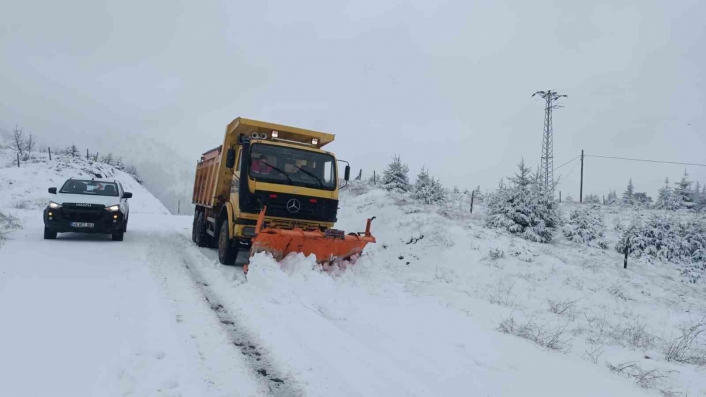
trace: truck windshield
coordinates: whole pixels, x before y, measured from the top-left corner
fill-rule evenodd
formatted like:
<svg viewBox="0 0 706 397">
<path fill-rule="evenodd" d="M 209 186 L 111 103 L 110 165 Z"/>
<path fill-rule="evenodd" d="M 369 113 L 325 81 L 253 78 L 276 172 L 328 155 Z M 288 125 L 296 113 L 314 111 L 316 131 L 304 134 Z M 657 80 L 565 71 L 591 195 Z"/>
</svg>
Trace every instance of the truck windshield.
<svg viewBox="0 0 706 397">
<path fill-rule="evenodd" d="M 336 186 L 336 180 L 335 161 L 334 157 L 328 154 L 280 146 L 256 143 L 251 146 L 250 178 L 265 182 L 281 183 L 328 190 L 334 190 Z"/>
<path fill-rule="evenodd" d="M 60 193 L 77 194 L 107 196 L 118 196 L 118 189 L 116 183 L 88 180 L 76 180 L 70 179 L 61 187 Z"/>
</svg>

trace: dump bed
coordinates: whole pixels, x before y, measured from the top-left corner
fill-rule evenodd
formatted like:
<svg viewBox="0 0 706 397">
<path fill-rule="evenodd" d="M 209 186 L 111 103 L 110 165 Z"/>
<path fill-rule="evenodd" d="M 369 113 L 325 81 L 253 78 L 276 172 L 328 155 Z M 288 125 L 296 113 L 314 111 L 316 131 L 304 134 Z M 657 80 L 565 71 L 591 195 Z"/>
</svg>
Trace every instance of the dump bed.
<svg viewBox="0 0 706 397">
<path fill-rule="evenodd" d="M 203 154 L 197 164 L 194 186 L 193 190 L 192 203 L 204 206 L 211 208 L 213 206 L 215 182 L 217 172 L 219 168 L 221 157 L 222 145 Z"/>
</svg>

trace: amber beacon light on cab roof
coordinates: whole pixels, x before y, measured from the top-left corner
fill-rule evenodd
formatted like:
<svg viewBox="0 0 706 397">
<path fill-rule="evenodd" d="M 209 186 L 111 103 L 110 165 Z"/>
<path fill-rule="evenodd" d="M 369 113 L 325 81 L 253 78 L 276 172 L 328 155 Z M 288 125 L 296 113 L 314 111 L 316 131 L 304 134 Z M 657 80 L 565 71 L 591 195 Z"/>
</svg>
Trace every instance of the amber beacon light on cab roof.
<svg viewBox="0 0 706 397">
<path fill-rule="evenodd" d="M 192 203 L 196 206 L 191 237 L 198 246 L 218 247 L 219 261 L 224 264 L 234 264 L 239 251 L 248 252 L 248 258 L 259 252 L 269 252 L 277 261 L 292 253 L 314 254 L 320 264 L 342 260 L 353 260 L 362 252 L 366 244 L 376 242 L 369 229 L 373 218 L 368 219 L 365 232 L 349 233 L 334 229 L 337 215 L 340 181 L 349 181 L 350 167 L 346 165 L 343 178 L 339 177 L 338 162 L 334 154 L 321 148 L 334 140 L 335 135 L 326 133 L 242 118 L 237 118 L 227 126 L 223 144 L 203 154 L 197 164 Z"/>
</svg>

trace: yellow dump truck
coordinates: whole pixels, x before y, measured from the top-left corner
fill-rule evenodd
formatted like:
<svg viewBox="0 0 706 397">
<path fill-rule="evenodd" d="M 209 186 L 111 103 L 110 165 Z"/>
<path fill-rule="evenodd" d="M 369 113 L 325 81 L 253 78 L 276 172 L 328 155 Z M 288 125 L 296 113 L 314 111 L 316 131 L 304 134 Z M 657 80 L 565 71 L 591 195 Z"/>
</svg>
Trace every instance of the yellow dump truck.
<svg viewBox="0 0 706 397">
<path fill-rule="evenodd" d="M 371 218 L 367 223 L 365 231 L 347 234 L 333 228 L 337 219 L 339 184 L 341 178 L 347 184 L 350 174 L 350 166 L 346 164 L 343 178 L 339 177 L 338 161 L 333 154 L 321 148 L 334 141 L 334 135 L 310 130 L 242 118 L 236 118 L 227 127 L 222 145 L 203 154 L 197 164 L 192 203 L 196 206 L 191 239 L 199 246 L 217 247 L 219 260 L 222 264 L 233 264 L 239 251 L 248 251 L 248 257 L 262 251 L 270 253 L 278 260 L 293 252 L 301 252 L 306 255 L 315 254 L 318 262 L 325 262 L 350 259 L 361 253 L 366 244 L 376 242 L 370 231 Z"/>
</svg>

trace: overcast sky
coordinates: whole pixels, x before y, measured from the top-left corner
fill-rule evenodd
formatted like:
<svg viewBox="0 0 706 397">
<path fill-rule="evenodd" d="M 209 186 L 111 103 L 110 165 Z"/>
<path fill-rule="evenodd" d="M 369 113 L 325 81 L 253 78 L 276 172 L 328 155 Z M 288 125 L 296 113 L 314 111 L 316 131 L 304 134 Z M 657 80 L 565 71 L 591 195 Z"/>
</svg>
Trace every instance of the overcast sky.
<svg viewBox="0 0 706 397">
<path fill-rule="evenodd" d="M 539 162 L 543 123 L 543 102 L 530 96 L 534 91 L 552 89 L 569 96 L 554 117 L 556 166 L 578 155 L 583 148 L 588 154 L 706 163 L 706 80 L 706 2 L 697 0 L 659 1 L 414 1 L 282 1 L 278 2 L 202 1 L 4 1 L 0 15 L 0 128 L 9 129 L 16 124 L 58 146 L 77 141 L 80 147 L 140 152 L 141 137 L 174 148 L 191 167 L 201 153 L 221 143 L 225 125 L 240 116 L 335 133 L 336 141 L 327 148 L 368 175 L 373 169 L 381 171 L 393 154 L 400 154 L 414 175 L 425 165 L 448 186 L 495 188 L 500 177 L 511 174 L 521 156 L 535 168 Z M 654 195 L 665 177 L 680 178 L 686 167 L 587 158 L 585 193 L 605 194 L 610 188 L 621 192 L 631 176 L 638 190 Z M 560 190 L 578 197 L 578 161 L 557 171 L 564 176 Z M 706 168 L 687 167 L 692 177 L 706 183 Z"/>
</svg>

